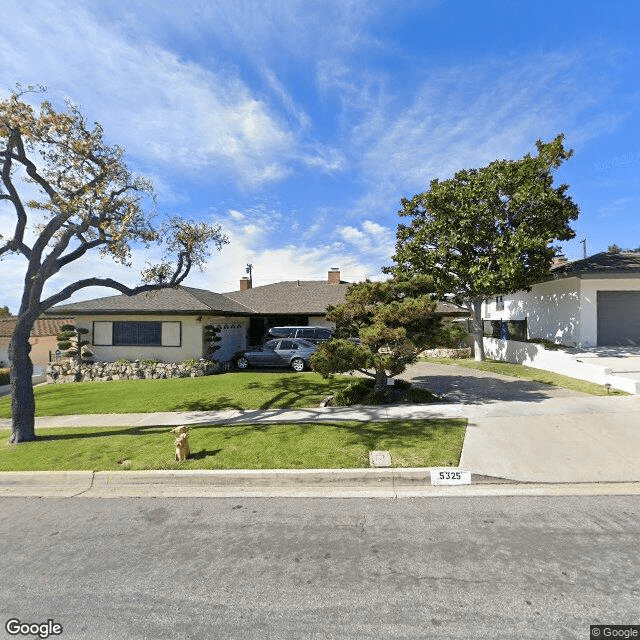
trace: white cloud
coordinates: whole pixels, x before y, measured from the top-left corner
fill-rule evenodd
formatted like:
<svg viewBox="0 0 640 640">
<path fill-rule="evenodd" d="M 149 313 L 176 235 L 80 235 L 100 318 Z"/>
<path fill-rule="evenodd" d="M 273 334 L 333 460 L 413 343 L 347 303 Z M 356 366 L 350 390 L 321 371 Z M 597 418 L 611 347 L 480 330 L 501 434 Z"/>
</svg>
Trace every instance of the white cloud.
<svg viewBox="0 0 640 640">
<path fill-rule="evenodd" d="M 104 125 L 109 137 L 126 147 L 129 152 L 151 163 L 202 170 L 232 172 L 241 183 L 252 185 L 278 180 L 288 173 L 290 159 L 296 152 L 296 138 L 263 101 L 253 94 L 233 70 L 213 65 L 208 69 L 184 59 L 154 43 L 126 36 L 102 22 L 81 3 L 64 3 L 41 0 L 35 4 L 13 3 L 5 9 L 0 28 L 0 73 L 6 82 L 41 82 L 48 84 L 54 97 L 68 96 L 80 103 L 84 112 Z M 29 51 L 21 49 L 28 42 Z"/>
<path fill-rule="evenodd" d="M 388 233 L 388 229 L 374 222 L 369 220 L 365 220 L 362 224 L 363 228 L 366 232 L 372 236 L 381 236 Z"/>
<path fill-rule="evenodd" d="M 379 260 L 378 264 L 382 265 L 388 263 L 393 252 L 395 235 L 392 230 L 370 220 L 364 220 L 361 225 L 361 229 L 351 226 L 342 226 L 337 228 L 337 233 L 344 243 L 354 248 L 359 252 L 371 256 L 376 256 Z"/>
<path fill-rule="evenodd" d="M 369 239 L 367 235 L 361 231 L 351 226 L 345 226 L 338 229 L 339 233 L 345 241 L 360 246 L 360 248 L 364 249 L 369 247 Z"/>
<path fill-rule="evenodd" d="M 431 71 L 425 78 L 417 81 L 415 91 L 406 104 L 390 92 L 382 78 L 378 84 L 378 93 L 370 96 L 366 115 L 354 130 L 354 155 L 360 151 L 361 169 L 377 192 L 393 189 L 426 189 L 432 177 L 448 178 L 458 169 L 484 165 L 498 158 L 516 158 L 533 149 L 537 138 L 548 139 L 562 131 L 566 133 L 570 145 L 587 134 L 594 137 L 612 129 L 620 122 L 619 118 L 597 112 L 588 117 L 588 123 L 576 128 L 575 123 L 596 104 L 600 88 L 583 81 L 588 63 L 578 51 L 571 54 L 542 54 L 504 60 L 485 59 L 469 66 Z"/>
<path fill-rule="evenodd" d="M 129 24 L 135 23 L 136 30 L 147 24 L 149 32 L 177 33 L 192 44 L 214 40 L 216 45 L 245 55 L 255 61 L 257 68 L 267 60 L 281 60 L 285 57 L 313 62 L 324 57 L 354 50 L 371 39 L 365 27 L 385 3 L 374 0 L 317 0 L 311 3 L 306 0 L 272 0 L 268 3 L 261 0 L 219 0 L 215 2 L 201 2 L 185 11 L 176 11 L 174 3 L 152 0 L 138 0 L 133 4 L 124 0 L 111 1 L 119 15 L 126 6 Z"/>
<path fill-rule="evenodd" d="M 390 250 L 394 247 L 389 245 L 390 232 L 383 233 L 384 242 L 381 235 L 385 228 L 370 222 L 364 232 L 354 228 L 352 232 L 338 233 L 335 240 L 322 234 L 314 236 L 296 236 L 293 243 L 289 225 L 284 223 L 288 216 L 279 216 L 266 209 L 258 209 L 248 213 L 246 217 L 254 221 L 248 226 L 246 220 L 239 220 L 237 225 L 228 226 L 231 242 L 219 252 L 214 253 L 209 261 L 206 273 L 193 273 L 189 278 L 190 286 L 208 288 L 220 292 L 238 290 L 240 278 L 246 275 L 246 264 L 252 263 L 254 286 L 285 280 L 324 280 L 330 267 L 340 268 L 342 279 L 353 282 L 369 278 L 382 278 L 381 265 L 389 263 Z M 361 237 L 363 242 L 357 243 Z"/>
<path fill-rule="evenodd" d="M 344 154 L 336 148 L 326 147 L 316 144 L 308 153 L 300 158 L 301 162 L 312 168 L 316 168 L 325 173 L 333 173 L 344 169 L 346 165 L 346 160 Z"/>
</svg>

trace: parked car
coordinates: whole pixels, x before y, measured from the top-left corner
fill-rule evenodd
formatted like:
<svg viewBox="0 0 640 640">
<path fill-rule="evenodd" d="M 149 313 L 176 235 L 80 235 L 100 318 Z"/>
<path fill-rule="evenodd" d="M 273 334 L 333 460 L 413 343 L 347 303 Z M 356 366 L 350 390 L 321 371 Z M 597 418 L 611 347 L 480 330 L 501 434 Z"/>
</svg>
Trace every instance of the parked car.
<svg viewBox="0 0 640 640">
<path fill-rule="evenodd" d="M 269 329 L 268 333 L 270 337 L 291 338 L 300 338 L 312 343 L 317 344 L 331 339 L 333 335 L 333 330 L 327 327 L 309 326 L 285 326 L 281 327 L 273 327 Z"/>
<path fill-rule="evenodd" d="M 274 339 L 266 342 L 263 346 L 241 352 L 235 355 L 233 359 L 237 368 L 243 370 L 252 367 L 290 367 L 299 373 L 310 366 L 309 357 L 317 350 L 318 346 L 302 339 Z"/>
</svg>

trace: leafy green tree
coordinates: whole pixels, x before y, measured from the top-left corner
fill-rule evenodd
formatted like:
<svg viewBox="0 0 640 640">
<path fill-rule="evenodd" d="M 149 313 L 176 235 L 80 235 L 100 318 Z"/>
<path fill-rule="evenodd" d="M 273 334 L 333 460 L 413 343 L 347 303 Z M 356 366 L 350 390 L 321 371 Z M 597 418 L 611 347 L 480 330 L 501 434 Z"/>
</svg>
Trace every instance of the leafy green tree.
<svg viewBox="0 0 640 640">
<path fill-rule="evenodd" d="M 10 311 L 8 306 L 4 305 L 6 306 L 0 307 L 0 317 L 10 317 L 11 315 Z"/>
<path fill-rule="evenodd" d="M 531 285 L 548 277 L 556 248 L 551 244 L 557 240 L 568 240 L 576 236 L 569 223 L 578 218 L 579 209 L 567 194 L 568 185 L 553 186 L 554 173 L 573 153 L 563 147 L 564 136 L 560 134 L 550 142 L 536 141 L 537 155 L 528 154 L 519 160 L 497 160 L 480 169 L 461 170 L 448 180 L 432 180 L 429 191 L 402 200 L 401 217 L 412 219 L 409 224 L 400 224 L 397 233 L 396 253 L 393 258 L 396 264 L 384 270 L 400 274 L 422 273 L 432 275 L 438 297 L 453 293 L 459 302 L 465 303 L 471 311 L 476 360 L 484 360 L 481 308 L 484 300 L 493 295 L 531 289 Z"/>
<path fill-rule="evenodd" d="M 432 299 L 433 287 L 432 279 L 426 275 L 412 278 L 395 278 L 382 282 L 367 281 L 350 285 L 346 293 L 345 302 L 328 308 L 326 318 L 336 324 L 334 339 L 322 343 L 311 359 L 312 368 L 326 377 L 335 373 L 358 371 L 376 380 L 375 391 L 385 393 L 388 375 L 394 376 L 402 373 L 407 365 L 415 361 L 420 352 L 436 343 L 436 337 L 441 326 L 441 317 L 436 312 L 437 303 Z"/>
<path fill-rule="evenodd" d="M 12 207 L 15 213 L 15 227 L 0 238 L 0 256 L 18 254 L 25 260 L 25 275 L 21 302 L 9 347 L 12 393 L 12 443 L 35 439 L 34 417 L 35 405 L 31 381 L 33 368 L 30 356 L 29 334 L 39 315 L 83 288 L 95 286 L 109 287 L 127 295 L 180 285 L 194 265 L 202 269 L 212 242 L 219 248 L 228 241 L 220 226 L 187 221 L 178 217 L 169 217 L 159 226 L 147 209 L 155 200 L 151 183 L 131 172 L 124 161 L 124 149 L 104 143 L 101 125 L 89 126 L 77 108 L 69 103 L 65 111 L 57 111 L 45 100 L 37 110 L 23 99 L 25 92 L 19 90 L 0 102 L 0 204 Z M 111 278 L 97 276 L 79 279 L 49 295 L 44 294 L 45 286 L 55 274 L 74 270 L 74 263 L 94 251 L 130 267 L 132 248 L 165 242 L 166 253 L 158 264 L 150 265 L 142 274 L 142 285 L 129 287 Z"/>
</svg>

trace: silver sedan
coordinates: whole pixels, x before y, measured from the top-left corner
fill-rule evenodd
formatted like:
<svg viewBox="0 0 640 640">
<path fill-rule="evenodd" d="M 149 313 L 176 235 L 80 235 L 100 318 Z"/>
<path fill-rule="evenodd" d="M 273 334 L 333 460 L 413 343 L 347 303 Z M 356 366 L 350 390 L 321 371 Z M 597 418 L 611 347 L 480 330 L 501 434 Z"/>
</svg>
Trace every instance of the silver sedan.
<svg viewBox="0 0 640 640">
<path fill-rule="evenodd" d="M 252 367 L 290 367 L 299 373 L 310 366 L 309 360 L 311 355 L 318 349 L 316 345 L 301 339 L 274 339 L 266 342 L 263 346 L 236 354 L 234 361 L 237 368 L 243 370 Z"/>
</svg>

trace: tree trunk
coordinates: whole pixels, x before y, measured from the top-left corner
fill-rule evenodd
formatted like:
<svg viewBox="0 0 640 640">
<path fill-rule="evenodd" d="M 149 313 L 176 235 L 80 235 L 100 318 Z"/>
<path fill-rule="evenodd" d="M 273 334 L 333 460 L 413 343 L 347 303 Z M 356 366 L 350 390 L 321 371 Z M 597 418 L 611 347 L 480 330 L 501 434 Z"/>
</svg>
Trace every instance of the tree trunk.
<svg viewBox="0 0 640 640">
<path fill-rule="evenodd" d="M 32 383 L 33 365 L 30 356 L 31 347 L 29 340 L 31 325 L 27 322 L 18 320 L 9 345 L 10 372 L 12 421 L 12 432 L 9 441 L 13 443 L 35 440 L 35 403 Z"/>
<path fill-rule="evenodd" d="M 374 392 L 380 392 L 386 394 L 387 390 L 387 381 L 388 377 L 386 371 L 387 370 L 376 370 L 375 379 Z"/>
<path fill-rule="evenodd" d="M 484 361 L 485 359 L 483 336 L 482 307 L 483 298 L 473 298 L 469 303 L 470 309 L 472 313 L 472 333 L 474 341 L 474 357 L 475 361 Z"/>
</svg>

